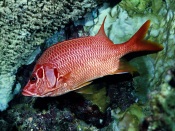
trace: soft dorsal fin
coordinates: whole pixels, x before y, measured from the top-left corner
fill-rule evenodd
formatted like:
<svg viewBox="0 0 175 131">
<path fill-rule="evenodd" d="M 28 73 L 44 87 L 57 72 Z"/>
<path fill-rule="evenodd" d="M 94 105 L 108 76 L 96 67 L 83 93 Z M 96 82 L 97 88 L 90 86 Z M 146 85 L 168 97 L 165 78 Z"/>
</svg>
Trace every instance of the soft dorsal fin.
<svg viewBox="0 0 175 131">
<path fill-rule="evenodd" d="M 101 36 L 106 36 L 104 28 L 104 23 L 106 19 L 107 16 L 106 15 L 99 30 L 97 34 L 96 35 L 96 36 L 103 35 Z"/>
<path fill-rule="evenodd" d="M 140 28 L 135 34 L 136 35 L 133 35 L 131 39 L 134 41 L 138 41 L 143 40 L 147 32 L 150 25 L 150 20 L 147 20 Z"/>
</svg>

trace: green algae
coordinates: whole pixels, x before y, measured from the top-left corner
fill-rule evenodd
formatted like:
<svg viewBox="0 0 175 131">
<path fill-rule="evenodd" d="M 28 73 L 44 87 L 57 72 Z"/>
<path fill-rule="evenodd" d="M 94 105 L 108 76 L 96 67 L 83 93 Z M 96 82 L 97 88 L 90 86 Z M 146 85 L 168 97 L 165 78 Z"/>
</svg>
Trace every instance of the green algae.
<svg viewBox="0 0 175 131">
<path fill-rule="evenodd" d="M 131 105 L 128 109 L 127 107 L 126 111 L 114 110 L 114 113 L 113 111 L 112 115 L 115 119 L 117 122 L 117 128 L 121 131 L 137 131 L 139 130 L 139 126 L 140 124 L 143 120 L 145 116 L 145 115 L 141 106 L 137 104 L 135 104 Z"/>
<path fill-rule="evenodd" d="M 91 101 L 91 102 L 99 107 L 100 111 L 104 113 L 109 105 L 110 101 L 108 96 L 105 94 L 107 94 L 106 89 L 104 86 L 103 88 L 99 89 L 98 92 L 91 94 L 85 94 L 83 95 L 86 99 Z"/>
<path fill-rule="evenodd" d="M 170 79 L 173 79 L 175 76 L 174 76 L 171 74 L 167 73 L 165 78 L 164 84 L 163 82 L 160 86 L 160 91 L 156 91 L 152 92 L 150 96 L 151 96 L 150 106 L 151 106 L 152 115 L 151 117 L 152 121 L 149 121 L 149 131 L 152 131 L 161 129 L 166 130 L 170 130 L 174 131 L 175 129 L 174 121 L 175 119 L 175 109 L 174 111 L 175 105 L 175 90 L 169 83 Z"/>
</svg>

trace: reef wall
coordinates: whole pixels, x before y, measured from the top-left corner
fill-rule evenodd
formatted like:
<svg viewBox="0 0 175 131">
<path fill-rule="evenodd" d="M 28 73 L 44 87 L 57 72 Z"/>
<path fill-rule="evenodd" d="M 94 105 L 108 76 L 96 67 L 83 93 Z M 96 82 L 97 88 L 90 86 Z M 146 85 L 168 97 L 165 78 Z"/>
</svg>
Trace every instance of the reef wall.
<svg viewBox="0 0 175 131">
<path fill-rule="evenodd" d="M 56 129 L 62 126 L 64 129 L 77 130 L 100 130 L 104 131 L 108 130 L 112 130 L 116 131 L 121 130 L 131 130 L 135 131 L 139 130 L 158 130 L 162 129 L 166 130 L 170 130 L 174 128 L 174 111 L 175 73 L 174 69 L 175 61 L 174 62 L 175 54 L 175 16 L 175 2 L 172 0 L 123 0 L 117 5 L 110 8 L 109 3 L 98 9 L 99 16 L 94 20 L 87 22 L 85 27 L 86 31 L 90 31 L 90 35 L 95 35 L 99 28 L 105 16 L 107 15 L 105 26 L 106 33 L 112 41 L 117 44 L 128 40 L 139 28 L 146 20 L 151 19 L 151 24 L 146 39 L 163 44 L 164 50 L 156 54 L 141 57 L 131 60 L 132 64 L 137 67 L 140 74 L 139 77 L 134 78 L 136 90 L 137 90 L 139 95 L 137 100 L 133 99 L 131 103 L 135 102 L 128 108 L 123 111 L 117 108 L 109 108 L 105 117 L 98 112 L 96 104 L 95 107 L 90 105 L 85 101 L 83 106 L 82 104 L 84 100 L 81 96 L 76 99 L 77 94 L 66 94 L 62 96 L 59 96 L 59 100 L 52 98 L 38 99 L 27 97 L 19 96 L 17 101 L 15 98 L 10 109 L 2 113 L 6 117 L 6 121 L 1 120 L 2 125 L 8 127 L 17 127 L 22 130 L 26 129 L 31 130 L 35 129 L 50 130 Z M 0 16 L 0 28 L 1 26 L 0 35 L 1 62 L 0 73 L 0 110 L 5 110 L 9 102 L 13 97 L 14 94 L 20 89 L 20 85 L 12 91 L 15 80 L 15 74 L 18 67 L 27 62 L 30 55 L 39 45 L 59 28 L 69 21 L 59 23 L 60 21 L 56 19 L 59 15 L 58 11 L 55 16 L 54 8 L 49 8 L 49 6 L 54 7 L 55 1 L 39 1 L 34 0 L 28 1 L 21 1 L 5 2 L 0 0 Z M 121 90 L 110 94 L 114 95 L 113 100 L 114 101 L 120 104 L 127 105 L 129 101 L 119 98 L 123 92 L 130 101 L 129 95 L 134 89 L 126 91 L 127 90 L 122 89 L 123 83 L 112 88 Z M 41 13 L 43 18 L 34 15 L 42 12 L 26 13 L 31 7 L 36 9 L 40 8 L 42 10 L 49 9 Z M 100 103 L 104 103 L 105 100 L 108 101 L 104 92 L 100 99 Z M 92 7 L 96 5 L 96 3 L 87 0 L 82 3 L 91 3 Z M 97 129 L 96 123 L 103 125 L 103 129 Z M 77 115 L 74 114 L 80 114 L 78 115 L 85 118 L 83 120 L 77 119 Z M 70 16 L 70 19 L 78 18 L 77 14 Z M 84 121 L 90 122 L 94 121 L 95 125 L 84 123 Z M 66 15 L 60 14 L 66 18 L 70 14 L 69 10 Z M 84 8 L 88 10 L 92 8 L 91 7 L 81 7 L 80 9 Z M 144 102 L 147 97 L 150 101 L 150 103 Z M 21 22 L 17 14 L 24 19 Z M 40 22 L 38 19 L 41 19 L 41 24 L 34 24 Z M 127 89 L 134 86 L 131 84 Z M 105 119 L 108 124 L 104 125 Z M 45 20 L 52 22 L 48 24 Z M 75 103 L 79 100 L 79 104 L 73 104 Z M 44 6 L 40 3 L 45 2 Z M 37 19 L 29 19 L 28 17 Z M 48 30 L 44 30 L 47 26 Z M 73 108 L 73 112 L 69 110 Z M 85 112 L 85 116 L 81 115 Z M 60 19 L 65 19 L 60 16 Z M 173 70 L 168 69 L 173 68 Z"/>
<path fill-rule="evenodd" d="M 77 0 L 71 1 L 73 0 L 64 0 L 62 1 L 50 0 L 0 0 L 0 51 L 0 108 L 0 112 L 7 108 L 9 101 L 13 98 L 14 94 L 18 93 L 20 86 L 15 86 L 15 78 L 16 80 L 15 74 L 17 70 L 21 65 L 26 64 L 27 60 L 33 51 L 40 45 L 45 41 L 45 39 L 49 37 L 56 31 L 60 28 L 64 28 L 64 25 L 71 21 L 74 21 L 82 17 L 85 13 L 90 12 L 93 8 L 97 6 L 97 2 L 92 0 L 83 0 L 81 1 Z"/>
</svg>

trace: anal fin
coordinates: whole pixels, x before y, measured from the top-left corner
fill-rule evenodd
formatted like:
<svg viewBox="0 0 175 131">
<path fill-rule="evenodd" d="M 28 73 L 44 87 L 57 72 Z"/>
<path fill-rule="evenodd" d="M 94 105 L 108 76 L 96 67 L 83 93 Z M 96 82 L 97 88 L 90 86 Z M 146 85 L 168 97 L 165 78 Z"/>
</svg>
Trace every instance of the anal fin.
<svg viewBox="0 0 175 131">
<path fill-rule="evenodd" d="M 87 81 L 89 82 L 86 82 L 80 85 L 74 89 L 75 91 L 75 92 L 80 93 L 84 93 L 87 94 L 85 93 L 86 91 L 89 87 L 85 88 L 87 87 L 84 87 L 92 83 L 92 81 Z"/>
<path fill-rule="evenodd" d="M 97 85 L 95 85 L 91 84 L 93 85 L 83 87 L 75 91 L 78 93 L 83 94 L 84 94 L 88 95 L 96 93 L 99 91 L 99 88 L 95 86 Z"/>
<path fill-rule="evenodd" d="M 122 59 L 120 59 L 119 66 L 119 68 L 113 73 L 116 74 L 120 74 L 129 73 L 133 76 L 138 76 L 139 74 L 139 73 L 136 68 L 129 64 L 126 60 Z"/>
</svg>

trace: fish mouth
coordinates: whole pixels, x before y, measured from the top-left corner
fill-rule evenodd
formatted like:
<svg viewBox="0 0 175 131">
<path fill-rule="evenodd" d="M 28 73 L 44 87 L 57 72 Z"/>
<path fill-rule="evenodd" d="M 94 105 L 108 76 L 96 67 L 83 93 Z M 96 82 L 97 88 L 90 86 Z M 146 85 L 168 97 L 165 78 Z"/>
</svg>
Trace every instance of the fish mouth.
<svg viewBox="0 0 175 131">
<path fill-rule="evenodd" d="M 22 93 L 24 96 L 28 96 L 39 97 L 43 97 L 48 96 L 53 92 L 50 92 L 38 95 L 31 92 L 27 90 L 23 90 Z"/>
<path fill-rule="evenodd" d="M 39 94 L 33 93 L 29 91 L 24 89 L 22 92 L 22 95 L 27 96 L 40 97 L 47 97 L 52 96 L 53 92 L 59 88 L 56 88 L 45 92 L 41 94 Z"/>
<path fill-rule="evenodd" d="M 34 96 L 34 94 L 29 91 L 25 90 L 23 90 L 22 94 L 25 96 Z"/>
</svg>

